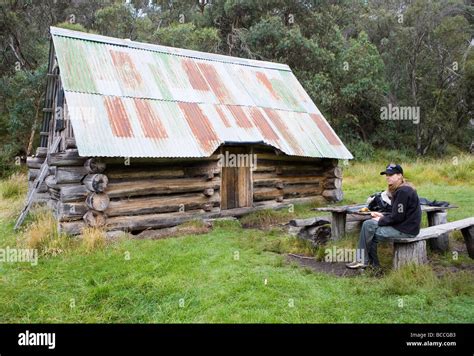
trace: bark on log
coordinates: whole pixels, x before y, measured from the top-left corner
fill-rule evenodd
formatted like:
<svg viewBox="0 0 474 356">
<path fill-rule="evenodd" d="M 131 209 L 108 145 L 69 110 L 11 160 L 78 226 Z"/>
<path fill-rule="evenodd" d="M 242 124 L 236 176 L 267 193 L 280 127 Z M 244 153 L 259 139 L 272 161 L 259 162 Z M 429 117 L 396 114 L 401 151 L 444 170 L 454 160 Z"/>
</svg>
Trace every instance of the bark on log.
<svg viewBox="0 0 474 356">
<path fill-rule="evenodd" d="M 148 179 L 133 181 L 115 182 L 109 184 L 107 191 L 110 198 L 128 197 L 158 194 L 188 193 L 189 192 L 202 192 L 204 189 L 211 188 L 215 190 L 220 190 L 220 178 L 215 178 L 211 181 L 207 181 L 201 178 L 183 178 L 181 179 L 158 179 L 152 180 Z"/>
<path fill-rule="evenodd" d="M 106 222 L 106 216 L 104 213 L 93 210 L 89 210 L 84 214 L 83 219 L 85 221 L 86 225 L 93 227 L 100 227 L 105 226 Z"/>
<path fill-rule="evenodd" d="M 98 211 L 105 211 L 108 207 L 110 203 L 110 199 L 108 195 L 105 193 L 96 193 L 95 192 L 88 194 L 88 195 L 86 199 L 86 204 L 90 209 Z"/>
<path fill-rule="evenodd" d="M 52 153 L 48 156 L 47 161 L 48 161 L 48 165 L 53 166 L 62 166 L 60 167 L 69 166 L 82 166 L 87 159 L 86 157 L 80 157 L 77 149 L 68 149 L 63 152 Z"/>
<path fill-rule="evenodd" d="M 90 174 L 85 177 L 84 178 L 82 182 L 87 189 L 93 192 L 95 192 L 99 193 L 104 192 L 108 185 L 108 179 L 106 175 L 102 174 Z"/>
<path fill-rule="evenodd" d="M 56 171 L 55 175 L 57 184 L 72 183 L 80 183 L 81 181 L 87 173 L 86 169 L 82 166 L 77 166 L 79 167 L 56 167 Z"/>
<path fill-rule="evenodd" d="M 186 212 L 190 210 L 202 209 L 206 211 L 211 210 L 214 206 L 218 206 L 220 202 L 220 197 L 219 193 L 214 193 L 210 198 L 201 193 L 197 194 L 189 194 L 166 196 L 157 196 L 137 198 L 126 199 L 115 201 L 111 201 L 108 207 L 105 211 L 108 217 L 120 216 L 137 215 L 163 213 L 182 211 Z"/>
<path fill-rule="evenodd" d="M 408 243 L 394 243 L 393 268 L 398 269 L 407 264 L 412 263 L 419 265 L 427 263 L 426 239 L 419 241 Z"/>
<path fill-rule="evenodd" d="M 90 158 L 85 161 L 84 166 L 86 170 L 89 174 L 98 173 L 102 173 L 104 172 L 106 168 L 106 164 L 104 162 L 100 162 L 97 158 Z"/>
</svg>

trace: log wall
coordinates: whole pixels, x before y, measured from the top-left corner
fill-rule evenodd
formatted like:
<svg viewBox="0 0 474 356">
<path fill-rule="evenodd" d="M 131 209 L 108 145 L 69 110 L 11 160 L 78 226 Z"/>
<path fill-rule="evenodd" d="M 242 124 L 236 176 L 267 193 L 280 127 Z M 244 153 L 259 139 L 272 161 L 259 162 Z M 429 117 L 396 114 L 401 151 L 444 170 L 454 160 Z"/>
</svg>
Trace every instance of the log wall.
<svg viewBox="0 0 474 356">
<path fill-rule="evenodd" d="M 212 218 L 231 215 L 240 215 L 259 209 L 280 207 L 290 203 L 309 201 L 314 198 L 323 197 L 328 201 L 337 201 L 342 199 L 341 181 L 342 175 L 337 160 L 291 157 L 275 153 L 275 150 L 262 147 L 253 149 L 252 153 L 257 155 L 257 167 L 252 171 L 253 187 L 253 206 L 221 211 L 221 171 L 217 154 L 205 159 L 152 159 L 94 158 L 80 157 L 73 141 L 69 140 L 65 145 L 66 149 L 47 158 L 50 169 L 42 188 L 43 197 L 52 209 L 58 221 L 59 231 L 74 235 L 80 234 L 81 230 L 87 226 L 102 227 L 108 230 L 123 230 L 137 233 L 143 230 L 170 227 L 195 218 Z M 29 159 L 29 178 L 32 182 L 47 154 Z"/>
<path fill-rule="evenodd" d="M 253 172 L 253 198 L 254 202 L 268 202 L 273 201 L 280 202 L 284 202 L 289 199 L 307 198 L 314 197 L 323 197 L 330 202 L 334 202 L 342 200 L 342 170 L 337 166 L 338 162 L 336 159 L 321 159 L 298 157 L 293 157 L 275 153 L 274 149 L 259 148 L 253 150 L 257 157 L 257 166 Z"/>
</svg>

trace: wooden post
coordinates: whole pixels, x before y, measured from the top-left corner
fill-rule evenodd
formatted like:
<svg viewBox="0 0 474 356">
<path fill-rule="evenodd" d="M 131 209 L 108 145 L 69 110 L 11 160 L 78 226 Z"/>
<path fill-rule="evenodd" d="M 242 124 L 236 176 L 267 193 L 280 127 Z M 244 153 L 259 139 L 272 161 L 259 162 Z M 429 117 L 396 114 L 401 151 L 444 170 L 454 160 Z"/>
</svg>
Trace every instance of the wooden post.
<svg viewBox="0 0 474 356">
<path fill-rule="evenodd" d="M 331 227 L 331 235 L 333 240 L 338 240 L 344 237 L 345 233 L 346 216 L 346 212 L 332 212 Z"/>
<path fill-rule="evenodd" d="M 394 242 L 393 268 L 398 269 L 406 264 L 413 263 L 418 265 L 427 263 L 426 239 L 418 241 L 407 243 L 400 243 Z"/>
<path fill-rule="evenodd" d="M 436 251 L 444 252 L 448 250 L 449 246 L 449 232 L 441 235 L 437 238 L 429 239 L 429 243 L 431 250 Z M 429 226 L 433 226 L 442 224 L 447 223 L 447 212 L 431 211 L 433 212 L 427 212 L 428 224 Z"/>
<path fill-rule="evenodd" d="M 469 257 L 474 260 L 474 226 L 471 226 L 460 230 L 464 238 L 466 245 Z"/>
</svg>

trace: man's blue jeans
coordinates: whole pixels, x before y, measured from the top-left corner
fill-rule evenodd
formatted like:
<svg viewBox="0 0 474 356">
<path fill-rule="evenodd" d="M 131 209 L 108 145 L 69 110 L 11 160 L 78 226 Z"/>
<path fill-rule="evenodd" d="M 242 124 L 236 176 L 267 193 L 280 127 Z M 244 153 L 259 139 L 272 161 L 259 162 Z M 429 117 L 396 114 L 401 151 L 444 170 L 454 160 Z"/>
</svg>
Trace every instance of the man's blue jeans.
<svg viewBox="0 0 474 356">
<path fill-rule="evenodd" d="M 416 235 L 406 234 L 390 226 L 378 226 L 378 222 L 372 219 L 364 221 L 360 234 L 358 246 L 359 252 L 357 255 L 359 260 L 358 261 L 366 264 L 370 264 L 375 266 L 379 266 L 379 262 L 377 254 L 377 243 L 381 241 L 386 241 L 395 238 L 412 238 Z"/>
</svg>

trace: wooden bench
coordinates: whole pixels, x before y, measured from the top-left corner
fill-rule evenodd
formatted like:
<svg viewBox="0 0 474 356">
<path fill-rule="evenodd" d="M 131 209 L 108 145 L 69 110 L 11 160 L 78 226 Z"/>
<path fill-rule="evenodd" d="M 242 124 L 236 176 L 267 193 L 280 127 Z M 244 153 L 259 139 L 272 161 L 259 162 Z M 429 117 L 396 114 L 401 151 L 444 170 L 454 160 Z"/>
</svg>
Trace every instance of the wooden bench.
<svg viewBox="0 0 474 356">
<path fill-rule="evenodd" d="M 354 204 L 356 205 L 336 206 L 331 206 L 311 209 L 317 211 L 331 212 L 331 231 L 332 239 L 337 240 L 341 239 L 346 234 L 346 229 L 347 215 L 358 216 L 360 221 L 366 220 L 371 218 L 370 213 L 364 212 L 360 212 L 360 208 L 367 208 L 367 204 Z M 442 224 L 447 222 L 447 210 L 458 207 L 452 205 L 445 207 L 441 207 L 421 205 L 422 212 L 427 214 L 428 226 Z M 430 247 L 435 250 L 440 251 L 448 251 L 448 238 L 447 234 L 441 234 L 438 238 L 430 240 Z"/>
<path fill-rule="evenodd" d="M 409 263 L 422 264 L 427 263 L 427 255 L 426 240 L 435 239 L 441 236 L 447 236 L 451 231 L 460 230 L 464 238 L 470 258 L 474 259 L 474 217 L 470 217 L 465 219 L 433 226 L 421 229 L 419 234 L 414 238 L 398 238 L 392 239 L 394 245 L 393 262 L 393 268 L 398 269 L 402 266 Z"/>
</svg>

